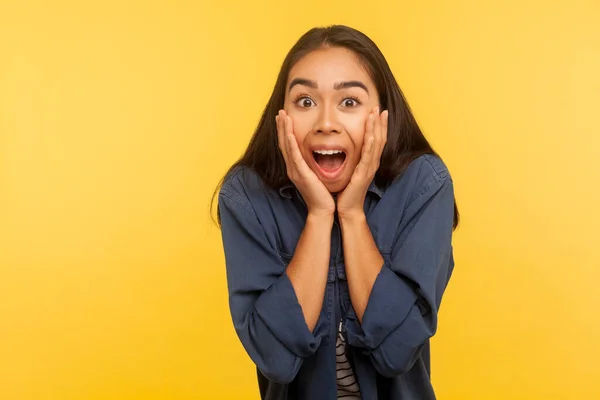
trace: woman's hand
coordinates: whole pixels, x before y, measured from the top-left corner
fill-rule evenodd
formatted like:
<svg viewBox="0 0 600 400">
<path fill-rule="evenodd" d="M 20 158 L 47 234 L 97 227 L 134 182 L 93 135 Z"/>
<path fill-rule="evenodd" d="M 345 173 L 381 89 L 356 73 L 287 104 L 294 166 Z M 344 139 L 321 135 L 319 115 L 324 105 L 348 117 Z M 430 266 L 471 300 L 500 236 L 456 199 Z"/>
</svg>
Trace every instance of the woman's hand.
<svg viewBox="0 0 600 400">
<path fill-rule="evenodd" d="M 365 135 L 360 160 L 356 167 L 354 172 L 348 185 L 338 197 L 337 204 L 337 209 L 340 219 L 347 218 L 364 217 L 364 202 L 367 191 L 379 167 L 380 163 L 381 155 L 387 140 L 388 120 L 388 111 L 386 110 L 379 114 L 379 106 L 367 118 Z"/>
<path fill-rule="evenodd" d="M 320 217 L 333 215 L 336 208 L 333 198 L 325 186 L 307 164 L 300 151 L 293 130 L 293 125 L 291 119 L 284 110 L 280 110 L 276 118 L 279 144 L 279 147 L 283 155 L 287 169 L 287 174 L 290 179 L 298 189 L 307 206 L 309 214 Z"/>
</svg>

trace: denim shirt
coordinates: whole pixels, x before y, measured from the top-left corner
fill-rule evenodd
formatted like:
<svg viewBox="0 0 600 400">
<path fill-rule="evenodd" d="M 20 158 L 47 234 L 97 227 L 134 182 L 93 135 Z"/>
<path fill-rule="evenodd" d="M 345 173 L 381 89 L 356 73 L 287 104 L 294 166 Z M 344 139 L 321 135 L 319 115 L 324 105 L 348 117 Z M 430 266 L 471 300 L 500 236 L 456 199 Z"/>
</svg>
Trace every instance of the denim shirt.
<svg viewBox="0 0 600 400">
<path fill-rule="evenodd" d="M 367 400 L 386 399 L 435 400 L 430 378 L 430 339 L 436 331 L 438 308 L 454 267 L 452 244 L 454 197 L 452 181 L 447 168 L 437 156 L 425 155 L 416 159 L 386 189 L 371 184 L 366 196 L 364 208 L 370 230 L 385 263 L 374 283 L 361 324 L 352 307 L 346 275 L 340 226 L 336 217 L 332 230 L 329 269 L 321 314 L 313 331 L 309 330 L 293 287 L 285 271 L 293 255 L 307 218 L 307 208 L 296 188 L 290 185 L 277 190 L 266 187 L 258 175 L 246 167 L 237 168 L 226 179 L 219 194 L 219 213 L 221 218 L 231 316 L 238 336 L 257 368 L 259 387 L 263 399 L 333 400 L 337 398 L 335 346 L 340 320 L 348 346 L 346 351 L 359 383 L 362 398 Z"/>
</svg>

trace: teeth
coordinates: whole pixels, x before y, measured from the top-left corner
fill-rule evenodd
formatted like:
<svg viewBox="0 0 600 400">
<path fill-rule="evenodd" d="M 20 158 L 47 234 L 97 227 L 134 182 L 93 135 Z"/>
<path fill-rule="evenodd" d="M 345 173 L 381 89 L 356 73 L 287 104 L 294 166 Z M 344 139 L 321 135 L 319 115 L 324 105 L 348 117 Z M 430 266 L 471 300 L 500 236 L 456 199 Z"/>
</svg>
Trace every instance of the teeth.
<svg viewBox="0 0 600 400">
<path fill-rule="evenodd" d="M 339 150 L 315 150 L 314 152 L 319 154 L 326 155 L 331 155 L 336 154 L 343 153 L 343 151 Z"/>
</svg>

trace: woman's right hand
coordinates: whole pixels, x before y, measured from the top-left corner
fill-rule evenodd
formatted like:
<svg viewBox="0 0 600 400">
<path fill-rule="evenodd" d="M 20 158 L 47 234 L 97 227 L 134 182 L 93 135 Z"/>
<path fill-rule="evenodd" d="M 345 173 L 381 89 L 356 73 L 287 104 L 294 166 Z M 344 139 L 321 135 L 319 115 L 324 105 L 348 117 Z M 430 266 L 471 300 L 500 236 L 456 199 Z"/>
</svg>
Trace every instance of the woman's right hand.
<svg viewBox="0 0 600 400">
<path fill-rule="evenodd" d="M 287 114 L 284 110 L 280 110 L 276 118 L 278 135 L 279 147 L 283 155 L 286 165 L 288 177 L 298 189 L 304 200 L 308 209 L 309 215 L 319 216 L 332 216 L 336 208 L 335 201 L 323 183 L 319 180 L 317 176 L 310 168 L 304 159 L 299 149 L 297 141 L 293 131 L 292 119 Z"/>
</svg>

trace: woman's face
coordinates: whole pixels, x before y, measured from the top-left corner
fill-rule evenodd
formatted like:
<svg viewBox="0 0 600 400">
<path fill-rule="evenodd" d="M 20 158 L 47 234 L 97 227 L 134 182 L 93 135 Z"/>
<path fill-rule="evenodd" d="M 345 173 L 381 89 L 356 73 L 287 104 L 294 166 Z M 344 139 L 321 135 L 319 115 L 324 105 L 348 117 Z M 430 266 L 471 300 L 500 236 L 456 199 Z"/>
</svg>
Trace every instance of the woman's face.
<svg viewBox="0 0 600 400">
<path fill-rule="evenodd" d="M 347 185 L 360 159 L 368 115 L 379 105 L 379 97 L 374 84 L 367 72 L 358 62 L 354 53 L 344 48 L 335 47 L 319 49 L 310 53 L 297 62 L 291 70 L 287 82 L 284 109 L 292 119 L 294 132 L 302 155 L 310 168 L 333 194 L 341 192 Z"/>
</svg>

